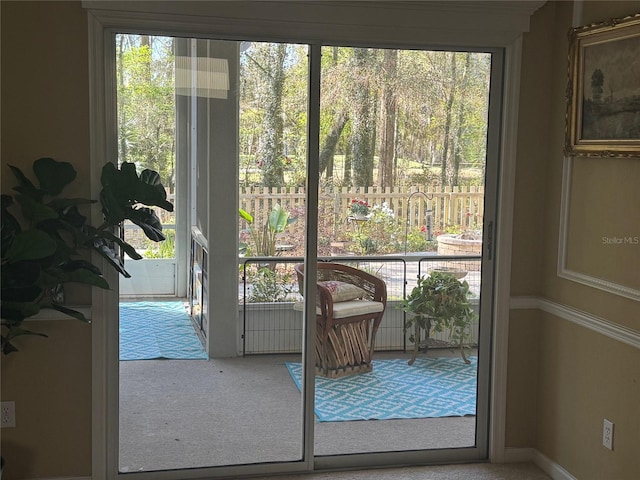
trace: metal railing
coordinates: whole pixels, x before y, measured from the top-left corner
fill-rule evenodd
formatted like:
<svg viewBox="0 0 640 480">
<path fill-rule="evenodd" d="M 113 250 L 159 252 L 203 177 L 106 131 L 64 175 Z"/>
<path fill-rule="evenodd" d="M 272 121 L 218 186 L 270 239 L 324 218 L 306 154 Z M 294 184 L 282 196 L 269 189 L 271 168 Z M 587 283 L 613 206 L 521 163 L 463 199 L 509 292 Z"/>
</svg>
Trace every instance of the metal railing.
<svg viewBox="0 0 640 480">
<path fill-rule="evenodd" d="M 239 287 L 239 306 L 241 310 L 242 330 L 240 352 L 244 355 L 281 353 L 300 353 L 302 341 L 302 324 L 300 312 L 293 310 L 293 304 L 302 300 L 293 266 L 303 262 L 303 257 L 251 257 L 243 259 L 240 270 Z M 388 299 L 387 308 L 376 337 L 376 350 L 407 350 L 408 335 L 404 333 L 406 314 L 400 307 L 403 300 L 416 284 L 418 279 L 434 270 L 447 271 L 458 275 L 469 284 L 472 295 L 471 304 L 478 309 L 481 287 L 481 256 L 441 256 L 420 254 L 412 255 L 386 256 L 343 256 L 321 257 L 318 261 L 331 261 L 351 265 L 379 276 L 386 282 Z M 443 345 L 447 344 L 446 333 L 433 336 L 435 341 Z M 477 324 L 472 329 L 472 343 L 477 343 Z"/>
</svg>

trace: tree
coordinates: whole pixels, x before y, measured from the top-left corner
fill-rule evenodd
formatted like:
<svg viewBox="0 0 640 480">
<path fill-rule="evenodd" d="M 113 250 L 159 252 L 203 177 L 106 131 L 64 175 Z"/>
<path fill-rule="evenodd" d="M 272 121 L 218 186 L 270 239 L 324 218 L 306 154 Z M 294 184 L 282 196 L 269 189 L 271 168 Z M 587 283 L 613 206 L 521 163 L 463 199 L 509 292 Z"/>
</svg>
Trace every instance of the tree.
<svg viewBox="0 0 640 480">
<path fill-rule="evenodd" d="M 175 95 L 173 39 L 169 37 L 156 37 L 133 35 L 117 35 L 117 87 L 119 150 L 119 162 L 133 162 L 140 167 L 157 171 L 161 177 L 163 184 L 172 189 L 174 184 L 175 146 Z"/>
<path fill-rule="evenodd" d="M 329 133 L 326 137 L 319 155 L 320 171 L 321 176 L 325 172 L 327 172 L 327 178 L 331 178 L 333 174 L 333 159 L 335 155 L 340 137 L 348 121 L 348 116 L 346 112 L 343 112 L 336 117 Z"/>
<path fill-rule="evenodd" d="M 351 140 L 353 177 L 354 182 L 357 186 L 368 187 L 373 184 L 373 138 L 375 130 L 375 123 L 372 113 L 369 69 L 374 56 L 370 49 L 360 48 L 354 48 L 352 52 L 352 61 L 355 78 L 353 84 L 353 98 L 351 119 L 352 125 L 352 136 Z"/>
<path fill-rule="evenodd" d="M 405 50 L 383 50 L 341 47 L 324 47 L 322 58 L 320 125 L 320 174 L 329 182 L 366 187 L 373 185 L 392 186 L 399 182 L 413 182 L 418 178 L 426 185 L 436 173 L 442 184 L 460 183 L 459 174 L 462 163 L 484 167 L 486 152 L 486 133 L 489 75 L 492 56 L 481 53 Z M 283 180 L 298 185 L 304 177 L 306 110 L 307 72 L 306 53 L 303 46 L 287 45 L 286 58 L 278 57 L 275 44 L 253 44 L 241 58 L 241 161 L 247 177 L 258 172 L 264 185 L 281 185 L 281 170 L 290 172 Z M 278 171 L 284 158 L 291 162 Z M 283 130 L 282 137 L 278 132 L 281 119 Z M 339 165 L 344 165 L 344 172 L 337 171 Z M 281 79 L 280 89 L 274 80 Z M 269 177 L 271 169 L 276 176 Z"/>
<path fill-rule="evenodd" d="M 380 116 L 381 118 L 381 135 L 377 185 L 384 187 L 393 187 L 394 181 L 394 166 L 396 139 L 397 93 L 396 81 L 398 58 L 398 50 L 385 50 L 382 63 L 383 75 L 382 96 Z"/>
<path fill-rule="evenodd" d="M 458 103 L 458 116 L 457 120 L 455 142 L 454 146 L 453 165 L 451 180 L 452 185 L 459 185 L 459 172 L 463 154 L 462 150 L 462 146 L 465 140 L 465 135 L 466 131 L 464 123 L 465 123 L 466 103 L 468 94 L 469 82 L 469 73 L 471 58 L 471 53 L 466 51 L 464 67 L 459 82 L 460 97 Z"/>
<path fill-rule="evenodd" d="M 456 76 L 457 64 L 455 52 L 449 52 L 451 64 L 451 68 L 445 91 L 446 96 L 445 121 L 443 135 L 443 146 L 441 172 L 441 185 L 452 185 L 453 173 L 453 169 L 449 162 L 450 159 L 452 123 L 453 117 L 453 108 L 457 87 L 457 80 Z"/>
<path fill-rule="evenodd" d="M 294 168 L 296 157 L 305 159 L 306 155 L 307 75 L 307 55 L 305 46 L 254 42 L 243 51 L 240 58 L 240 146 L 241 164 L 245 166 L 247 172 L 259 168 L 260 176 L 259 184 L 272 187 L 286 185 L 285 170 Z M 293 180 L 300 177 L 299 173 L 294 173 Z M 297 166 L 302 171 L 303 162 Z"/>
<path fill-rule="evenodd" d="M 262 182 L 264 186 L 273 187 L 284 185 L 284 152 L 283 133 L 284 129 L 283 114 L 283 99 L 285 79 L 285 60 L 287 56 L 287 44 L 267 44 L 252 44 L 252 50 L 245 55 L 258 69 L 262 75 L 254 84 L 257 89 L 257 98 L 263 106 L 262 129 L 258 157 L 258 163 L 262 170 Z"/>
</svg>

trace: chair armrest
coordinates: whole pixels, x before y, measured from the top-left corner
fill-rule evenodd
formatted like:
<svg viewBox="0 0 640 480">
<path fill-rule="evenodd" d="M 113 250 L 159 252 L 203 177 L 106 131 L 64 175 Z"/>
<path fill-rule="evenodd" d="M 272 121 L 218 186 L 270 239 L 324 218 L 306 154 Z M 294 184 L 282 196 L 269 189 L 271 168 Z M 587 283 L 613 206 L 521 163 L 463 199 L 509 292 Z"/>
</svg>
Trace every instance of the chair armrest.
<svg viewBox="0 0 640 480">
<path fill-rule="evenodd" d="M 316 304 L 320 308 L 322 316 L 326 319 L 332 318 L 333 314 L 333 298 L 329 289 L 317 282 Z"/>
</svg>

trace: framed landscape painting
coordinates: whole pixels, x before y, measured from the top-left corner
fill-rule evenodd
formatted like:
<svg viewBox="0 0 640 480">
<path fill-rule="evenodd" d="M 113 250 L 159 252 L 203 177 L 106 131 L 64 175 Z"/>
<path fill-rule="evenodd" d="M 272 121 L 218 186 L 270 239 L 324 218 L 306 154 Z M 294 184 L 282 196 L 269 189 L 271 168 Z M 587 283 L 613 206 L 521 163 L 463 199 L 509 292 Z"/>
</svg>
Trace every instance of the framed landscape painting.
<svg viewBox="0 0 640 480">
<path fill-rule="evenodd" d="M 570 31 L 569 70 L 569 82 L 567 92 L 567 112 L 565 154 L 572 156 L 586 155 L 591 156 L 640 156 L 640 14 L 620 19 L 614 19 L 598 24 L 575 28 Z"/>
</svg>

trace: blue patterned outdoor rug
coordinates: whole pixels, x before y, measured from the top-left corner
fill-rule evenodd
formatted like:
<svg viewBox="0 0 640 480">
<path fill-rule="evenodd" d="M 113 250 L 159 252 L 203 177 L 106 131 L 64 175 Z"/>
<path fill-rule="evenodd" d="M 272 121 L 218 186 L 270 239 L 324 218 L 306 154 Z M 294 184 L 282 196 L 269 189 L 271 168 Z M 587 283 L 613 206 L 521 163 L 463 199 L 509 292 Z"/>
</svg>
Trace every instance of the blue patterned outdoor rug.
<svg viewBox="0 0 640 480">
<path fill-rule="evenodd" d="M 460 357 L 448 358 L 434 358 L 418 357 L 413 365 L 409 366 L 406 359 L 386 360 L 374 361 L 373 371 L 369 373 L 351 375 L 336 379 L 332 379 L 316 376 L 315 414 L 320 422 L 338 421 L 425 418 L 476 415 L 476 389 L 477 357 L 469 357 L 471 364 L 466 365 Z M 286 367 L 299 390 L 301 389 L 301 363 L 285 363 Z"/>
<path fill-rule="evenodd" d="M 208 359 L 207 355 L 193 327 L 182 302 L 120 302 L 120 360 L 175 359 Z"/>
</svg>

